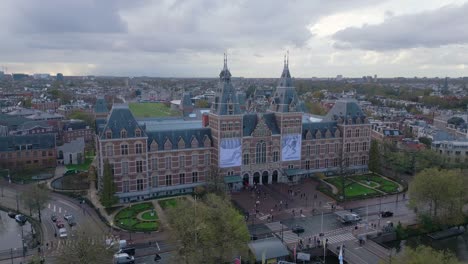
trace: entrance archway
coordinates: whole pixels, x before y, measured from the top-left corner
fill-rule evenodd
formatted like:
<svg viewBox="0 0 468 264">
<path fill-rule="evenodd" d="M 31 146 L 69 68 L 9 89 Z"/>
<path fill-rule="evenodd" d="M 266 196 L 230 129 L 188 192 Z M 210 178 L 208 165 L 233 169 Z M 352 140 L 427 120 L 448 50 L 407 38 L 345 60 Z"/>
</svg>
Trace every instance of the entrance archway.
<svg viewBox="0 0 468 264">
<path fill-rule="evenodd" d="M 247 173 L 243 175 L 243 186 L 248 186 L 249 184 L 249 173 L 248 175 Z"/>
<path fill-rule="evenodd" d="M 278 181 L 278 171 L 274 170 L 276 171 L 273 171 L 272 176 L 272 183 L 277 183 Z"/>
<path fill-rule="evenodd" d="M 257 183 L 255 184 L 259 184 L 260 180 L 260 174 L 259 172 L 255 172 L 253 176 L 253 180 L 254 184 Z"/>
<path fill-rule="evenodd" d="M 268 171 L 264 171 L 262 175 L 262 184 L 268 184 L 268 178 L 269 174 Z"/>
</svg>

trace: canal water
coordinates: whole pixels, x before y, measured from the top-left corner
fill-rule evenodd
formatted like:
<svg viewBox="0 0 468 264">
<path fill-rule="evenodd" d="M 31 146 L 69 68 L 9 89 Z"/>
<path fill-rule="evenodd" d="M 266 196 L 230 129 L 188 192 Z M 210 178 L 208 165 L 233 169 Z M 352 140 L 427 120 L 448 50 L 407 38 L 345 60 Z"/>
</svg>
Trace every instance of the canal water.
<svg viewBox="0 0 468 264">
<path fill-rule="evenodd" d="M 431 247 L 437 250 L 446 250 L 451 252 L 456 255 L 458 259 L 464 263 L 468 263 L 468 232 L 466 232 L 462 235 L 461 235 L 440 240 L 433 240 L 426 236 L 411 237 L 406 240 L 398 241 L 394 241 L 383 244 L 392 249 L 398 253 L 403 252 L 406 247 L 415 248 L 420 245 L 423 245 Z"/>
<path fill-rule="evenodd" d="M 6 212 L 0 210 L 0 251 L 3 251 L 17 248 L 21 249 L 22 243 L 22 230 L 23 232 L 23 237 L 29 240 L 31 237 L 31 226 L 29 222 L 27 222 L 23 225 L 21 225 L 15 221 L 15 219 L 8 216 Z"/>
</svg>

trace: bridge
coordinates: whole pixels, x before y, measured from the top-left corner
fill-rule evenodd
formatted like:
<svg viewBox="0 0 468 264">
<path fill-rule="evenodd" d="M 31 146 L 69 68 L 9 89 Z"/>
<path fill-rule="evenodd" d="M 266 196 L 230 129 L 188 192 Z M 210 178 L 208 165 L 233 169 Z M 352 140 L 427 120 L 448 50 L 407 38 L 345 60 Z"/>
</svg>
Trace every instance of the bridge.
<svg viewBox="0 0 468 264">
<path fill-rule="evenodd" d="M 385 248 L 371 240 L 365 240 L 365 242 L 361 244 L 356 236 L 366 236 L 375 233 L 376 231 L 372 229 L 364 233 L 354 232 L 354 227 L 345 227 L 329 231 L 324 233 L 324 236 L 319 238 L 323 241 L 328 239 L 327 250 L 338 256 L 339 254 L 340 246 L 344 245 L 344 251 L 343 258 L 346 263 L 351 264 L 367 264 L 390 263 L 391 251 Z M 313 248 L 318 245 L 308 243 L 308 238 L 301 237 L 291 231 L 291 229 L 279 222 L 273 222 L 266 225 L 274 235 L 281 239 L 286 246 L 291 249 L 298 244 L 300 240 L 302 240 L 306 248 Z"/>
</svg>

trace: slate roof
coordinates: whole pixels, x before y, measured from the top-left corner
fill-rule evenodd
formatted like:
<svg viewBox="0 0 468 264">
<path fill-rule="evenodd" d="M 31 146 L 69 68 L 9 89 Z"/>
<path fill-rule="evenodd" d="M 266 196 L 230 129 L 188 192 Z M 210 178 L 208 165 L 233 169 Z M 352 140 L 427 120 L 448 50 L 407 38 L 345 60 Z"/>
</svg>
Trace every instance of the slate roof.
<svg viewBox="0 0 468 264">
<path fill-rule="evenodd" d="M 272 99 L 270 105 L 270 111 L 277 112 L 303 112 L 303 105 L 299 99 L 293 84 L 293 81 L 290 74 L 289 69 L 288 63 L 285 61 L 283 72 L 280 78 L 278 86 L 275 91 Z"/>
<path fill-rule="evenodd" d="M 13 130 L 17 129 L 15 128 L 26 122 L 31 122 L 31 120 L 24 117 L 17 116 L 13 115 L 4 114 L 0 114 L 0 125 L 3 125 L 8 127 L 12 130 Z"/>
<path fill-rule="evenodd" d="M 105 133 L 109 128 L 112 133 L 112 138 L 120 138 L 120 132 L 124 129 L 126 130 L 128 138 L 135 137 L 135 131 L 138 127 L 141 131 L 141 136 L 143 137 L 147 136 L 145 134 L 144 128 L 139 125 L 135 119 L 133 115 L 126 104 L 114 104 L 110 114 L 100 136 L 102 140 L 106 138 Z"/>
<path fill-rule="evenodd" d="M 96 101 L 96 103 L 94 107 L 94 112 L 97 113 L 107 113 L 110 111 L 107 108 L 107 103 L 104 97 L 98 97 Z"/>
<path fill-rule="evenodd" d="M 314 138 L 315 140 L 317 131 L 320 131 L 321 135 L 321 138 L 325 138 L 327 130 L 331 131 L 331 136 L 335 138 L 335 133 L 337 129 L 337 123 L 333 121 L 328 122 L 324 121 L 321 122 L 313 122 L 303 123 L 302 126 L 302 139 L 306 139 L 306 136 L 309 131 L 311 132 L 311 136 L 313 140 Z"/>
<path fill-rule="evenodd" d="M 69 153 L 84 152 L 85 144 L 84 138 L 82 137 L 78 138 L 77 138 L 68 143 L 65 143 L 64 145 L 57 147 L 57 150 L 60 150 L 64 152 L 65 153 Z"/>
<path fill-rule="evenodd" d="M 231 104 L 233 108 L 232 110 L 232 114 L 237 115 L 241 113 L 240 109 L 237 95 L 235 90 L 231 82 L 231 74 L 227 66 L 227 60 L 225 56 L 224 63 L 224 67 L 219 76 L 220 78 L 217 90 L 216 89 L 214 102 L 212 104 L 212 109 L 213 113 L 220 115 L 229 115 L 228 108 Z"/>
<path fill-rule="evenodd" d="M 196 129 L 192 129 L 170 130 L 150 132 L 147 132 L 148 138 L 148 150 L 155 151 L 151 149 L 151 145 L 154 139 L 158 145 L 158 150 L 164 150 L 164 145 L 167 139 L 171 142 L 173 150 L 179 149 L 178 146 L 179 140 L 183 138 L 185 145 L 184 149 L 188 149 L 192 148 L 191 142 L 193 137 L 194 137 L 198 140 L 198 144 L 197 148 L 204 147 L 204 140 L 206 135 L 212 142 L 211 132 L 211 128 L 200 128 Z"/>
<path fill-rule="evenodd" d="M 336 101 L 334 106 L 327 114 L 324 120 L 336 121 L 342 118 L 345 124 L 350 124 L 350 120 L 352 124 L 357 123 L 357 119 L 360 119 L 360 123 L 364 123 L 366 117 L 364 113 L 358 103 L 356 99 L 341 99 Z"/>
<path fill-rule="evenodd" d="M 52 127 L 47 121 L 27 121 L 18 126 L 17 130 L 27 130 L 31 129 L 35 127 L 41 127 L 45 128 Z"/>
<path fill-rule="evenodd" d="M 13 151 L 18 150 L 20 146 L 28 145 L 32 145 L 32 149 L 48 149 L 55 148 L 56 144 L 56 138 L 55 134 L 35 134 L 31 135 L 11 136 L 0 137 L 0 152 Z"/>
<path fill-rule="evenodd" d="M 191 107 L 193 105 L 191 100 L 192 96 L 190 92 L 184 92 L 182 97 L 181 104 L 183 108 L 188 107 L 186 106 Z"/>
<path fill-rule="evenodd" d="M 276 122 L 275 116 L 274 113 L 268 113 L 261 115 L 260 116 L 255 113 L 249 113 L 251 114 L 247 114 L 243 115 L 243 136 L 250 136 L 257 126 L 259 117 L 264 119 L 266 124 L 271 131 L 273 135 L 280 134 L 280 130 Z"/>
</svg>

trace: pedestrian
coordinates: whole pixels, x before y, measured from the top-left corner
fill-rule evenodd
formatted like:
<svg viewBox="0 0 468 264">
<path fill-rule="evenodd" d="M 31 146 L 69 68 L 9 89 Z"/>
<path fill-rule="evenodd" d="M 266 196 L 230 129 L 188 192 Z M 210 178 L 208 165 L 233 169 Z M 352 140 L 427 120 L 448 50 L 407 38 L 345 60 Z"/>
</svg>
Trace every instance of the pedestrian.
<svg viewBox="0 0 468 264">
<path fill-rule="evenodd" d="M 271 216 L 271 220 L 273 223 L 273 213 Z"/>
<path fill-rule="evenodd" d="M 286 209 L 288 209 L 288 203 L 286 201 Z"/>
<path fill-rule="evenodd" d="M 302 215 L 302 209 L 300 209 L 300 215 Z"/>
<path fill-rule="evenodd" d="M 293 217 L 295 214 L 295 210 L 293 208 L 292 213 Z"/>
<path fill-rule="evenodd" d="M 275 208 L 276 210 L 278 206 L 275 202 Z"/>
</svg>

